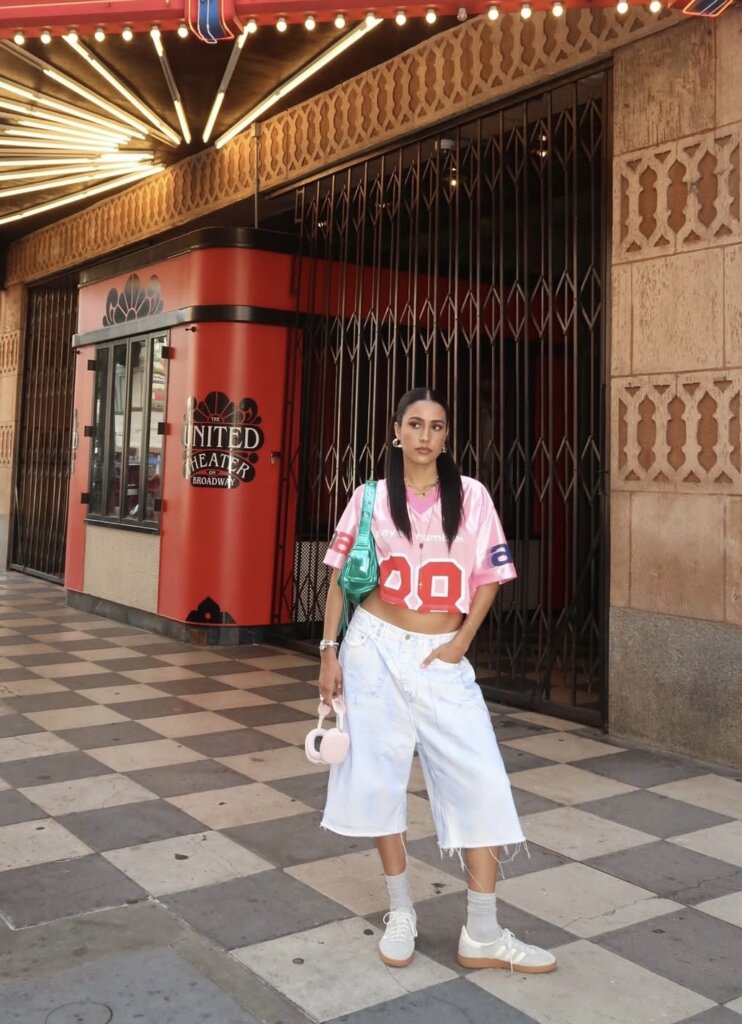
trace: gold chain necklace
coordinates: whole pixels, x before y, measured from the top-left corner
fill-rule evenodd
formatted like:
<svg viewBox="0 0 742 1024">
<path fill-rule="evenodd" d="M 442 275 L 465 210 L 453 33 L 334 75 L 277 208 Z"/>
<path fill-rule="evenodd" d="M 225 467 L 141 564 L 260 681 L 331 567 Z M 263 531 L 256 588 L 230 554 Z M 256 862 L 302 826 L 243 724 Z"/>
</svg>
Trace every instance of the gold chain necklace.
<svg viewBox="0 0 742 1024">
<path fill-rule="evenodd" d="M 419 487 L 415 487 L 405 478 L 405 486 L 417 495 L 421 497 L 426 497 L 429 492 L 434 488 L 438 486 L 439 479 L 437 476 L 432 483 Z"/>
</svg>

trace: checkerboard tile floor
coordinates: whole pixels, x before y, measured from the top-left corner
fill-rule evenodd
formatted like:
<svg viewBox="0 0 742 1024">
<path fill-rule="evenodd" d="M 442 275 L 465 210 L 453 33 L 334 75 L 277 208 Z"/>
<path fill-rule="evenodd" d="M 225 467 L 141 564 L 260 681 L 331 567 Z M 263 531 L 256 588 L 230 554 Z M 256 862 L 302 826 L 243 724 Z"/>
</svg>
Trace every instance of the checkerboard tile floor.
<svg viewBox="0 0 742 1024">
<path fill-rule="evenodd" d="M 500 919 L 523 939 L 557 950 L 560 969 L 547 977 L 464 971 L 454 960 L 465 886 L 457 859 L 440 859 L 419 765 L 409 781 L 409 853 L 420 931 L 418 956 L 405 972 L 384 968 L 375 950 L 385 908 L 384 887 L 370 841 L 334 837 L 318 828 L 326 775 L 306 762 L 301 747 L 316 706 L 315 661 L 269 646 L 204 651 L 66 607 L 62 590 L 15 574 L 0 577 L 0 917 L 14 931 L 137 901 L 159 901 L 240 964 L 246 965 L 315 1021 L 481 1024 L 565 1024 L 679 1022 L 742 1024 L 742 778 L 736 773 L 617 744 L 596 731 L 534 713 L 493 706 L 492 716 L 531 849 L 508 865 L 498 890 Z"/>
</svg>

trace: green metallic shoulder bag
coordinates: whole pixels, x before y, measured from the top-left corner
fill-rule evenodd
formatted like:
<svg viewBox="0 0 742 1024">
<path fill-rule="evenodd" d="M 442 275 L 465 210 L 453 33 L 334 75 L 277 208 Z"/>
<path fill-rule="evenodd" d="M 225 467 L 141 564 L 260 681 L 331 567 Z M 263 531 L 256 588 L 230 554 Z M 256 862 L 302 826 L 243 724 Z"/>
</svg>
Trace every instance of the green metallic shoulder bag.
<svg viewBox="0 0 742 1024">
<path fill-rule="evenodd" d="M 379 578 L 379 568 L 375 542 L 371 529 L 371 524 L 377 484 L 374 480 L 366 481 L 363 496 L 360 523 L 356 539 L 338 578 L 338 584 L 344 596 L 341 628 L 344 633 L 349 621 L 349 604 L 359 605 L 378 584 Z"/>
</svg>

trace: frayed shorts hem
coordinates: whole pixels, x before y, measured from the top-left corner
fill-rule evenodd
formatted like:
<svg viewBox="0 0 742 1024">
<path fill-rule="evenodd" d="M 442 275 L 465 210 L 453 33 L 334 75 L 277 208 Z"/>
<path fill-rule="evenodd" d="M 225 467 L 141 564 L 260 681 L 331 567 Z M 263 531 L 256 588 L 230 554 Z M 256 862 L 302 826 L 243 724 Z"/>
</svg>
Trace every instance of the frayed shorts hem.
<svg viewBox="0 0 742 1024">
<path fill-rule="evenodd" d="M 438 840 L 438 845 L 442 854 L 452 855 L 463 849 L 476 849 L 488 847 L 500 847 L 508 851 L 511 847 L 515 848 L 514 855 L 522 848 L 526 848 L 527 840 L 522 834 L 519 838 L 510 840 L 498 839 L 491 841 L 484 841 L 453 843 L 449 842 L 444 845 Z M 390 835 L 401 834 L 406 831 L 406 825 L 397 831 L 379 831 L 357 830 L 333 824 L 323 819 L 320 827 L 339 835 L 356 838 L 380 838 Z"/>
</svg>

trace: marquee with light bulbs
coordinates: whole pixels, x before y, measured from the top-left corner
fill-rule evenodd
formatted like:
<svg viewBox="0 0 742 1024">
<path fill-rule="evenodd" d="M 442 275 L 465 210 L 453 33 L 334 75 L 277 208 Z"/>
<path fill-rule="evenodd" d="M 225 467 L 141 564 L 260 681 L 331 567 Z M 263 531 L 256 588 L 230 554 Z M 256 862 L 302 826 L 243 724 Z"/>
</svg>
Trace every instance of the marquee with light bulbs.
<svg viewBox="0 0 742 1024">
<path fill-rule="evenodd" d="M 620 17 L 629 15 L 632 0 L 464 0 L 342 6 L 335 0 L 116 0 L 88 0 L 84 3 L 56 0 L 34 3 L 0 0 L 0 227 L 119 189 L 163 170 L 161 151 L 195 143 L 220 147 L 258 121 L 292 92 L 387 20 L 401 27 L 417 18 L 434 28 L 437 20 L 485 15 L 494 22 L 505 13 L 528 19 L 538 10 L 558 19 L 572 7 L 615 7 Z M 302 67 L 274 85 L 256 104 L 229 123 L 222 114 L 219 132 L 214 132 L 222 106 L 247 40 L 259 31 L 285 33 L 290 25 L 312 34 L 320 25 L 339 34 Z M 208 114 L 196 138 L 166 51 L 174 37 L 227 47 L 225 65 Z M 105 57 L 105 40 L 115 35 L 126 43 L 148 35 L 173 107 L 147 101 Z M 647 0 L 646 7 L 657 16 L 667 6 L 694 16 L 717 17 L 735 0 Z M 23 68 L 24 74 L 13 74 L 12 68 Z"/>
<path fill-rule="evenodd" d="M 473 16 L 492 11 L 513 12 L 556 8 L 563 10 L 566 3 L 576 7 L 614 6 L 617 0 L 556 0 L 530 0 L 529 4 L 518 0 L 473 0 L 467 3 L 449 2 L 338 6 L 337 0 L 120 0 L 114 5 L 106 0 L 99 2 L 75 3 L 68 0 L 48 0 L 40 3 L 0 3 L 0 38 L 62 33 L 75 29 L 81 34 L 97 32 L 100 37 L 107 32 L 129 33 L 149 31 L 154 24 L 163 31 L 191 32 L 204 41 L 212 43 L 237 38 L 247 26 L 275 25 L 279 30 L 291 23 L 303 23 L 310 32 L 318 22 L 336 21 L 337 27 L 365 19 L 368 13 L 380 18 L 415 17 L 433 18 L 446 14 Z M 666 0 L 665 6 L 673 6 L 691 15 L 714 17 L 720 15 L 734 0 Z"/>
</svg>

